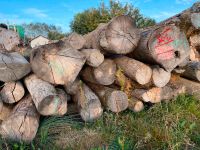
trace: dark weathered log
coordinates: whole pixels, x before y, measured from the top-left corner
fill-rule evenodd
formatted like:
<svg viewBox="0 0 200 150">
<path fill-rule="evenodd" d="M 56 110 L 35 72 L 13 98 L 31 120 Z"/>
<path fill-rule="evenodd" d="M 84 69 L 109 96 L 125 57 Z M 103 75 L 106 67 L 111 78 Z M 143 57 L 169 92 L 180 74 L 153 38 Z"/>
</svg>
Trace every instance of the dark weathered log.
<svg viewBox="0 0 200 150">
<path fill-rule="evenodd" d="M 6 119 L 10 116 L 11 112 L 12 112 L 13 106 L 3 103 L 3 102 L 0 98 L 0 120 L 2 121 Z"/>
<path fill-rule="evenodd" d="M 18 81 L 19 82 L 12 82 L 6 83 L 2 90 L 0 92 L 0 97 L 2 100 L 3 101 L 6 103 L 11 103 L 9 104 L 15 103 L 22 99 L 25 93 L 24 87 L 23 87 L 22 83 Z"/>
<path fill-rule="evenodd" d="M 144 102 L 158 103 L 162 101 L 170 100 L 176 96 L 183 91 L 180 92 L 180 89 L 176 89 L 169 86 L 164 86 L 166 87 L 160 88 L 155 87 L 148 90 L 142 89 L 137 89 L 133 90 L 132 95 L 134 97 L 135 97 Z"/>
<path fill-rule="evenodd" d="M 81 82 L 80 81 L 78 91 L 76 93 L 73 99 L 78 105 L 79 111 L 81 116 L 83 120 L 87 122 L 88 121 L 92 121 L 97 119 L 102 116 L 103 110 L 99 99 L 96 95 L 88 86 Z"/>
<path fill-rule="evenodd" d="M 200 83 L 196 82 L 186 79 L 180 77 L 176 75 L 173 75 L 169 83 L 171 85 L 175 86 L 175 87 L 179 86 L 180 87 L 184 87 L 186 91 L 186 93 L 192 95 L 196 96 L 196 98 L 200 99 Z"/>
<path fill-rule="evenodd" d="M 191 79 L 196 81 L 200 81 L 200 62 L 196 61 L 193 61 L 189 62 L 184 68 L 184 72 L 180 75 L 186 78 Z"/>
<path fill-rule="evenodd" d="M 157 87 L 164 87 L 170 80 L 171 76 L 171 72 L 168 72 L 164 70 L 165 69 L 158 67 L 160 66 L 153 66 L 152 80 L 153 84 Z"/>
<path fill-rule="evenodd" d="M 137 45 L 138 42 L 140 37 L 139 31 L 136 26 L 134 21 L 131 17 L 127 16 L 120 16 L 113 18 L 109 23 L 105 24 L 100 24 L 97 28 L 97 29 L 84 36 L 86 40 L 86 44 L 85 47 L 88 48 L 93 48 L 103 50 L 110 53 L 122 54 L 126 54 L 134 50 Z"/>
<path fill-rule="evenodd" d="M 40 78 L 53 84 L 58 84 L 62 85 L 67 84 L 71 84 L 76 78 L 78 74 L 85 62 L 85 56 L 80 52 L 74 49 L 72 49 L 70 45 L 65 43 L 61 41 L 58 42 L 42 46 L 41 46 L 33 51 L 31 55 L 31 64 L 33 72 Z"/>
<path fill-rule="evenodd" d="M 129 103 L 128 107 L 131 111 L 135 112 L 139 112 L 143 110 L 144 109 L 144 105 L 142 101 L 141 101 L 136 98 L 133 97 L 129 99 Z"/>
<path fill-rule="evenodd" d="M 103 63 L 104 59 L 104 56 L 99 50 L 95 49 L 82 49 L 81 52 L 84 53 L 85 57 L 86 55 L 86 63 L 90 66 L 94 67 L 98 67 L 99 65 Z"/>
<path fill-rule="evenodd" d="M 110 85 L 114 82 L 115 78 L 116 69 L 116 65 L 113 60 L 109 59 L 105 59 L 103 63 L 99 66 L 95 68 L 91 67 L 87 67 L 83 70 L 82 74 L 81 74 L 84 80 L 92 83 L 104 85 Z"/>
<path fill-rule="evenodd" d="M 16 48 L 19 43 L 20 45 L 20 39 L 17 33 L 18 32 L 11 31 L 13 30 L 9 30 L 2 28 L 0 28 L 0 49 L 3 49 L 9 51 L 15 50 L 15 48 Z"/>
<path fill-rule="evenodd" d="M 78 50 L 82 48 L 83 48 L 83 45 L 84 47 L 86 40 L 83 38 L 84 37 L 80 35 L 74 32 L 72 33 L 67 37 L 62 39 L 62 41 L 67 42 L 71 45 L 72 48 Z"/>
<path fill-rule="evenodd" d="M 118 67 L 122 69 L 123 71 L 128 77 L 142 85 L 146 84 L 146 83 L 150 82 L 152 74 L 152 69 L 148 66 L 144 64 L 143 63 L 133 59 L 129 58 L 125 56 L 121 56 L 123 57 L 116 58 L 115 61 Z"/>
<path fill-rule="evenodd" d="M 66 110 L 67 104 L 66 100 L 67 96 L 63 96 L 62 93 L 56 91 L 56 90 L 52 85 L 47 82 L 40 79 L 33 74 L 25 78 L 25 82 L 26 86 L 32 97 L 34 102 L 37 109 L 40 114 L 45 116 L 52 115 L 62 115 L 66 113 L 67 109 Z M 64 110 L 64 112 L 62 108 L 66 108 Z"/>
<path fill-rule="evenodd" d="M 188 56 L 189 58 L 190 49 L 189 44 L 186 37 L 184 32 L 180 31 L 180 28 L 179 28 L 174 25 L 168 25 L 164 26 L 156 26 L 149 28 L 143 30 L 141 36 L 138 46 L 133 52 L 130 56 L 138 60 L 151 64 L 155 64 L 159 65 L 165 69 L 165 70 L 170 72 L 171 71 L 177 66 L 183 62 Z"/>
<path fill-rule="evenodd" d="M 12 112 L 8 118 L 2 122 L 0 131 L 1 135 L 5 138 L 8 138 L 17 141 L 21 141 L 31 142 L 34 138 L 37 132 L 39 125 L 39 115 L 32 101 L 31 96 L 27 96 L 18 103 L 14 108 Z"/>
<path fill-rule="evenodd" d="M 0 53 L 0 81 L 7 82 L 14 81 L 18 80 L 22 78 L 26 75 L 31 71 L 31 68 L 29 62 L 22 56 L 16 52 L 12 53 Z"/>
<path fill-rule="evenodd" d="M 88 83 L 88 86 L 97 94 L 100 99 L 102 105 L 109 110 L 116 113 L 126 110 L 128 106 L 128 98 L 126 94 L 122 91 L 113 89 L 114 88 L 109 88 L 104 86 L 90 83 Z"/>
</svg>

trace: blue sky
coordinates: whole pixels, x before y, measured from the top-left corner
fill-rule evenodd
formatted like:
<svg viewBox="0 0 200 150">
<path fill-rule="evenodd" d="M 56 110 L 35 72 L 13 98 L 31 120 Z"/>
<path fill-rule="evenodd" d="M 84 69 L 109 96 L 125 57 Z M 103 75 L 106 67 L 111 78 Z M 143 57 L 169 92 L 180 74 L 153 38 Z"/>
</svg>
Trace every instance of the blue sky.
<svg viewBox="0 0 200 150">
<path fill-rule="evenodd" d="M 0 22 L 8 22 L 11 24 L 17 24 L 35 22 L 44 22 L 49 24 L 53 24 L 59 26 L 61 26 L 64 32 L 70 31 L 69 25 L 75 14 L 84 10 L 88 8 L 94 7 L 98 7 L 103 0 L 0 0 L 0 7 L 1 5 L 0 14 Z M 198 0 L 117 0 L 124 4 L 127 2 L 132 3 L 136 7 L 140 9 L 141 13 L 145 16 L 153 18 L 158 22 L 178 13 L 187 8 L 191 6 L 191 5 Z M 107 6 L 110 0 L 104 0 L 104 1 Z"/>
</svg>

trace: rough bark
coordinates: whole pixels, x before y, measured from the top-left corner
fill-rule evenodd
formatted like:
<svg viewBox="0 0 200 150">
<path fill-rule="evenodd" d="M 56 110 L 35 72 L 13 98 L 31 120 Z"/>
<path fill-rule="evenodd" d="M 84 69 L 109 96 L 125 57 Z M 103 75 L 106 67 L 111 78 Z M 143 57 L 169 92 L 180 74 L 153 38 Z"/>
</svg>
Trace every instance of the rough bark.
<svg viewBox="0 0 200 150">
<path fill-rule="evenodd" d="M 19 43 L 20 45 L 20 39 L 17 33 L 18 32 L 11 31 L 13 30 L 9 30 L 2 28 L 0 28 L 0 49 L 7 50 L 5 51 L 10 51 L 15 50 L 15 49 L 18 45 Z"/>
<path fill-rule="evenodd" d="M 128 106 L 129 110 L 133 111 L 134 112 L 139 112 L 143 110 L 144 109 L 144 105 L 142 101 L 141 101 L 136 98 L 132 97 L 133 98 L 129 99 L 129 105 Z"/>
<path fill-rule="evenodd" d="M 29 62 L 22 56 L 16 52 L 12 53 L 0 53 L 0 81 L 6 82 L 15 81 L 20 79 L 27 75 L 31 70 L 31 68 Z"/>
<path fill-rule="evenodd" d="M 95 68 L 91 67 L 87 67 L 83 70 L 81 75 L 83 79 L 84 80 L 92 83 L 104 85 L 112 85 L 110 84 L 114 83 L 116 70 L 116 65 L 113 60 L 109 59 L 105 59 L 103 63 L 98 67 Z"/>
<path fill-rule="evenodd" d="M 76 93 L 73 99 L 78 105 L 79 111 L 81 116 L 84 121 L 89 122 L 87 121 L 92 121 L 97 119 L 100 118 L 103 112 L 99 98 L 96 95 L 88 86 L 83 83 L 80 82 L 79 85 L 78 91 Z"/>
<path fill-rule="evenodd" d="M 74 49 L 73 49 L 67 44 L 61 41 L 58 42 L 42 46 L 41 46 L 33 51 L 31 55 L 31 64 L 33 72 L 39 77 L 44 80 L 53 84 L 58 84 L 62 85 L 67 84 L 71 84 L 76 78 L 81 69 L 85 62 L 85 56 L 80 52 Z"/>
<path fill-rule="evenodd" d="M 193 4 L 193 6 L 186 10 L 185 10 L 182 12 L 163 21 L 159 23 L 160 25 L 175 24 L 181 28 L 181 30 L 182 30 L 189 35 L 194 31 L 198 29 L 200 29 L 200 2 L 197 2 Z"/>
<path fill-rule="evenodd" d="M 104 56 L 99 50 L 95 49 L 82 49 L 81 51 L 86 57 L 86 64 L 93 67 L 97 67 L 101 64 L 102 64 L 104 60 Z"/>
<path fill-rule="evenodd" d="M 3 103 L 3 102 L 0 98 L 0 120 L 2 121 L 6 119 L 10 116 L 11 112 L 12 112 L 13 106 Z"/>
<path fill-rule="evenodd" d="M 39 125 L 39 115 L 32 101 L 31 96 L 27 96 L 17 104 L 14 108 L 12 112 L 8 118 L 2 122 L 1 127 L 1 132 L 0 130 L 1 135 L 5 138 L 11 139 L 17 141 L 21 141 L 31 142 L 34 138 L 37 132 Z"/>
<path fill-rule="evenodd" d="M 88 82 L 89 87 L 95 92 L 100 99 L 102 105 L 109 110 L 116 113 L 126 110 L 128 106 L 128 98 L 126 94 L 122 91 L 111 88 L 110 88 L 100 85 L 89 83 Z"/>
<path fill-rule="evenodd" d="M 2 90 L 0 92 L 0 97 L 5 103 L 9 103 L 10 104 L 15 103 L 22 99 L 25 93 L 24 87 L 23 87 L 22 83 L 18 81 L 19 82 L 12 82 L 6 83 Z"/>
<path fill-rule="evenodd" d="M 74 32 L 72 33 L 67 37 L 62 39 L 62 41 L 66 42 L 70 44 L 72 48 L 77 50 L 82 49 L 85 44 L 86 41 L 83 36 L 78 34 Z"/>
<path fill-rule="evenodd" d="M 66 101 L 67 96 L 60 96 L 63 94 L 58 93 L 54 87 L 50 84 L 47 82 L 40 79 L 33 74 L 25 78 L 25 83 L 27 88 L 33 99 L 35 105 L 37 109 L 40 114 L 45 116 L 52 115 L 62 115 L 65 113 L 67 113 L 61 108 L 66 108 L 67 102 Z"/>
<path fill-rule="evenodd" d="M 109 53 L 124 54 L 126 54 L 134 50 L 137 45 L 138 42 L 140 37 L 139 31 L 136 26 L 134 21 L 131 17 L 127 16 L 120 16 L 113 18 L 109 23 L 105 24 L 100 24 L 97 28 L 97 29 L 91 32 L 84 36 L 86 40 L 86 44 L 85 47 L 88 48 L 93 48 L 103 50 Z"/>
<path fill-rule="evenodd" d="M 191 36 L 190 35 L 189 41 L 190 39 L 190 60 L 193 61 L 200 61 L 200 32 L 199 32 L 195 34 Z"/>
<path fill-rule="evenodd" d="M 137 82 L 142 85 L 146 84 L 146 83 L 150 82 L 152 74 L 152 69 L 148 66 L 144 64 L 143 63 L 133 59 L 129 58 L 125 56 L 121 56 L 123 57 L 116 58 L 115 61 L 118 67 L 122 69 L 125 74 L 126 75 L 133 80 Z"/>
<path fill-rule="evenodd" d="M 138 47 L 129 55 L 132 57 L 143 62 L 144 62 L 155 65 L 159 65 L 165 69 L 165 70 L 170 72 L 171 71 L 177 66 L 183 62 L 188 56 L 189 58 L 190 48 L 185 33 L 178 28 L 174 25 L 168 25 L 164 26 L 152 26 L 154 27 L 144 29 L 141 34 L 141 38 L 139 42 Z"/>
</svg>

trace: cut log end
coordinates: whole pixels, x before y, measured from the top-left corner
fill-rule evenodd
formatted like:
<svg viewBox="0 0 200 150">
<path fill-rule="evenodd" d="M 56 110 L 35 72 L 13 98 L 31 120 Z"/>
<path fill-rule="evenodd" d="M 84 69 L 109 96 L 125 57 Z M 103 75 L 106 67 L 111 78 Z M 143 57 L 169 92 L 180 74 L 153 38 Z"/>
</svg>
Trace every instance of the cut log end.
<svg viewBox="0 0 200 150">
<path fill-rule="evenodd" d="M 129 98 L 129 104 L 128 108 L 132 111 L 135 112 L 139 112 L 143 110 L 144 109 L 144 105 L 143 102 L 135 98 L 131 98 L 130 100 Z"/>
</svg>

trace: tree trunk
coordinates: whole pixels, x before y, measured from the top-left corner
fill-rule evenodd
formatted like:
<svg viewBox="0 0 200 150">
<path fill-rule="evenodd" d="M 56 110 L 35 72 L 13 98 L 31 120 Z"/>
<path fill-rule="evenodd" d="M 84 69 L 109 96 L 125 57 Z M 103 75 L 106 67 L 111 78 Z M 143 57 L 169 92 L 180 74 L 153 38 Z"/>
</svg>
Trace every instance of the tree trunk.
<svg viewBox="0 0 200 150">
<path fill-rule="evenodd" d="M 15 81 L 20 79 L 27 75 L 31 70 L 31 68 L 29 62 L 22 56 L 16 52 L 12 53 L 0 53 L 0 81 L 6 82 Z"/>
<path fill-rule="evenodd" d="M 115 61 L 118 67 L 121 68 L 128 77 L 142 85 L 146 84 L 146 83 L 150 82 L 152 74 L 152 69 L 148 66 L 144 64 L 143 63 L 133 59 L 129 58 L 125 56 L 121 56 L 123 57 L 116 58 Z"/>
<path fill-rule="evenodd" d="M 193 62 L 189 62 L 184 68 L 184 72 L 180 75 L 182 76 L 189 79 L 197 81 L 200 81 L 200 62 L 195 61 L 191 61 Z"/>
<path fill-rule="evenodd" d="M 10 116 L 11 112 L 12 112 L 13 106 L 6 104 L 5 105 L 1 99 L 0 100 L 0 120 L 2 121 L 6 119 Z"/>
<path fill-rule="evenodd" d="M 23 87 L 22 83 L 18 81 L 19 82 L 12 82 L 6 83 L 2 90 L 0 92 L 0 97 L 5 103 L 9 103 L 10 104 L 15 103 L 22 99 L 25 93 L 24 87 Z"/>
<path fill-rule="evenodd" d="M 189 41 L 190 39 L 190 50 L 191 48 L 190 55 L 190 60 L 193 61 L 200 61 L 200 32 L 199 32 L 195 34 L 191 36 L 190 35 Z"/>
<path fill-rule="evenodd" d="M 186 37 L 184 32 L 180 31 L 180 28 L 179 28 L 174 25 L 167 25 L 165 26 L 156 26 L 149 28 L 143 30 L 141 34 L 141 38 L 137 48 L 129 55 L 132 57 L 138 60 L 151 64 L 155 65 L 159 65 L 165 69 L 165 70 L 170 72 L 171 71 L 177 66 L 183 62 L 188 56 L 189 58 L 190 49 L 189 44 Z"/>
<path fill-rule="evenodd" d="M 117 90 L 100 85 L 89 83 L 88 82 L 89 87 L 97 94 L 101 101 L 101 104 L 106 108 L 111 111 L 117 113 L 126 110 L 128 106 L 128 99 L 127 95 L 123 91 Z"/>
<path fill-rule="evenodd" d="M 200 99 L 200 83 L 195 82 L 187 79 L 182 78 L 176 75 L 173 75 L 171 79 L 169 84 L 175 86 L 175 87 L 179 86 L 180 87 L 184 87 L 186 91 L 186 93 L 191 94 L 189 95 L 193 95 L 198 99 Z"/>
<path fill-rule="evenodd" d="M 129 99 L 129 105 L 128 106 L 129 110 L 133 111 L 134 112 L 139 112 L 143 110 L 144 109 L 144 105 L 142 101 L 141 101 L 136 98 L 132 97 L 133 98 Z"/>
<path fill-rule="evenodd" d="M 153 69 L 152 78 L 153 84 L 157 87 L 164 87 L 170 80 L 171 76 L 171 72 L 168 72 L 164 70 L 165 69 L 158 67 L 160 66 L 154 66 Z"/>
<path fill-rule="evenodd" d="M 72 48 L 78 50 L 83 48 L 85 44 L 86 40 L 83 38 L 84 37 L 80 35 L 74 32 L 72 33 L 67 37 L 62 39 L 62 41 L 66 42 L 70 44 Z"/>
<path fill-rule="evenodd" d="M 39 125 L 39 115 L 32 101 L 31 96 L 27 96 L 27 97 L 20 101 L 14 108 L 12 112 L 8 118 L 2 122 L 1 127 L 1 132 L 0 130 L 1 135 L 5 138 L 8 138 L 17 141 L 21 141 L 31 142 L 34 138 L 37 132 Z"/>
<path fill-rule="evenodd" d="M 169 86 L 164 86 L 166 87 L 160 88 L 155 87 L 148 90 L 141 89 L 137 89 L 133 90 L 132 95 L 134 97 L 138 98 L 138 99 L 143 101 L 144 102 L 158 103 L 162 101 L 170 100 L 179 94 L 180 93 L 176 91 L 181 91 L 178 89 L 176 90 Z"/>
<path fill-rule="evenodd" d="M 2 28 L 0 28 L 0 49 L 3 50 L 10 51 L 15 50 L 15 49 L 20 43 L 20 39 L 17 33 L 18 32 L 11 31 L 13 30 L 9 30 Z"/>
<path fill-rule="evenodd" d="M 161 25 L 175 24 L 181 28 L 181 30 L 182 30 L 189 35 L 194 31 L 198 29 L 200 29 L 200 2 L 195 2 L 197 3 L 194 3 L 192 7 L 178 14 L 163 21 L 158 24 Z"/>
<path fill-rule="evenodd" d="M 104 85 L 110 85 L 115 82 L 116 65 L 113 60 L 109 59 L 105 59 L 103 63 L 98 67 L 94 68 L 92 67 L 86 67 L 82 72 L 82 74 L 81 74 L 84 80 L 92 83 Z"/>
<path fill-rule="evenodd" d="M 31 59 L 31 65 L 34 73 L 39 77 L 44 80 L 53 84 L 58 84 L 62 85 L 67 84 L 71 84 L 76 78 L 85 62 L 85 56 L 80 52 L 76 50 L 71 48 L 70 46 L 65 43 L 61 41 L 59 41 L 59 42 L 46 45 L 40 47 L 36 49 L 32 52 Z"/>
<path fill-rule="evenodd" d="M 77 90 L 75 97 L 74 95 L 74 100 L 78 105 L 79 111 L 81 116 L 84 121 L 89 122 L 87 121 L 92 121 L 97 119 L 100 118 L 103 112 L 99 98 L 96 95 L 88 86 L 83 83 L 80 82 L 79 85 L 78 92 Z"/>
<path fill-rule="evenodd" d="M 56 90 L 52 85 L 47 82 L 40 79 L 35 75 L 31 75 L 26 78 L 25 77 L 25 82 L 26 86 L 32 97 L 34 102 L 37 109 L 40 114 L 45 116 L 52 115 L 62 115 L 66 113 L 62 108 L 66 108 L 67 106 L 66 100 L 67 96 L 64 95 L 64 96 L 58 92 Z"/>
<path fill-rule="evenodd" d="M 99 50 L 95 49 L 82 49 L 81 51 L 86 57 L 86 64 L 93 67 L 97 67 L 102 64 L 104 60 L 104 56 Z"/>
<path fill-rule="evenodd" d="M 120 16 L 113 18 L 109 23 L 105 24 L 100 24 L 97 28 L 97 29 L 91 32 L 84 36 L 86 40 L 86 44 L 85 47 L 87 48 L 91 48 L 103 50 L 109 53 L 124 54 L 126 54 L 134 50 L 140 38 L 139 30 L 137 28 L 134 21 L 131 17 L 127 16 Z"/>
<path fill-rule="evenodd" d="M 77 94 L 77 90 L 78 91 L 81 80 L 78 78 L 71 84 L 69 85 L 64 85 L 65 90 L 68 94 L 73 95 Z"/>
</svg>

